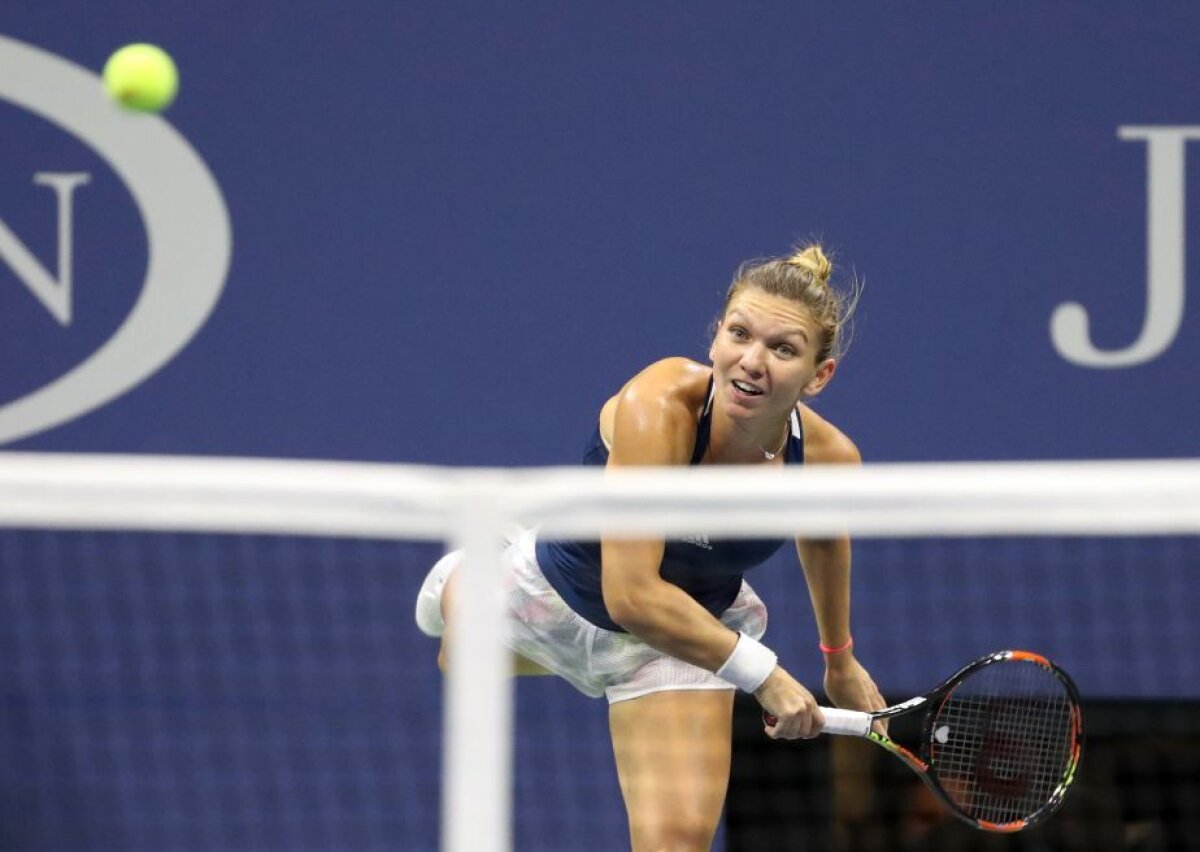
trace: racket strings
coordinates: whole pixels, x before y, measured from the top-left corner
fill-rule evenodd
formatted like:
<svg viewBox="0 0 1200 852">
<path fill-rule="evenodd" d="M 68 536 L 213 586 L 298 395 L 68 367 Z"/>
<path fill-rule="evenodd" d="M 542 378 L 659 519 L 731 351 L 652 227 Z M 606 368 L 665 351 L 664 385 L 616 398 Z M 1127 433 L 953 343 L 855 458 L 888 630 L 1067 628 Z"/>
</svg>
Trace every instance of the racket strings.
<svg viewBox="0 0 1200 852">
<path fill-rule="evenodd" d="M 957 807 L 973 819 L 1000 824 L 1021 821 L 1037 813 L 1058 796 L 1072 763 L 1076 725 L 1074 705 L 1064 684 L 1050 671 L 1030 661 L 1012 659 L 987 666 L 969 675 L 944 700 L 932 723 L 930 753 L 940 785 Z"/>
</svg>

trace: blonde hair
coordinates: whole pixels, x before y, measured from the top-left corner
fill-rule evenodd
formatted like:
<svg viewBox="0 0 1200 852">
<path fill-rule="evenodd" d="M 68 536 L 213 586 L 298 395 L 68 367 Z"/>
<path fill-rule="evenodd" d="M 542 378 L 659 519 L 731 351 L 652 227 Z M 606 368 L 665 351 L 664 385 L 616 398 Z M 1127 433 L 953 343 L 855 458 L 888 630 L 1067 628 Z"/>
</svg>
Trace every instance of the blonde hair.
<svg viewBox="0 0 1200 852">
<path fill-rule="evenodd" d="M 720 316 L 713 329 L 723 320 L 734 297 L 747 288 L 754 288 L 768 294 L 786 298 L 805 307 L 821 331 L 821 342 L 816 355 L 817 364 L 828 358 L 840 359 L 848 347 L 851 336 L 851 323 L 862 287 L 854 278 L 845 289 L 832 285 L 833 262 L 820 244 L 814 242 L 800 246 L 790 256 L 747 261 L 740 265 L 727 292 Z"/>
</svg>

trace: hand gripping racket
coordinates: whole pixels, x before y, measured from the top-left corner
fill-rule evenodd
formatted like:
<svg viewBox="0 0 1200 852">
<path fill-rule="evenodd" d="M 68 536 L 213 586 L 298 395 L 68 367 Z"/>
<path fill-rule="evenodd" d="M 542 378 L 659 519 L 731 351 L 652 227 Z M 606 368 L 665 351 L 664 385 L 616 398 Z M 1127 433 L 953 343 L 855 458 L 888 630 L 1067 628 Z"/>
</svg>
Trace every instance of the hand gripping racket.
<svg viewBox="0 0 1200 852">
<path fill-rule="evenodd" d="M 1045 658 L 1029 652 L 1011 650 L 991 654 L 968 664 L 930 693 L 873 713 L 822 707 L 825 723 L 822 733 L 866 737 L 904 761 L 955 814 L 974 827 L 993 832 L 1015 832 L 1039 822 L 1058 810 L 1075 775 L 1082 752 L 1083 732 L 1079 693 L 1067 673 Z M 921 717 L 921 736 L 911 750 L 871 728 L 876 721 L 911 715 Z M 764 722 L 773 726 L 775 719 L 764 712 Z"/>
</svg>

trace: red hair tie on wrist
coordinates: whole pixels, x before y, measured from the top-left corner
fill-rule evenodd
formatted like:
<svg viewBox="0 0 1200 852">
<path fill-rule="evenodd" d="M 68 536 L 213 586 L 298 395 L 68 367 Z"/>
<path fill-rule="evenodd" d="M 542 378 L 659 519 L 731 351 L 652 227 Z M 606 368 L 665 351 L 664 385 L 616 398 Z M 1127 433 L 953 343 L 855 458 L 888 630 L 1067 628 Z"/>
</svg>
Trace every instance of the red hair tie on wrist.
<svg viewBox="0 0 1200 852">
<path fill-rule="evenodd" d="M 845 651 L 851 649 L 853 646 L 853 639 L 851 636 L 843 645 L 835 647 L 828 646 L 819 642 L 818 646 L 821 651 L 826 654 L 833 654 Z"/>
</svg>

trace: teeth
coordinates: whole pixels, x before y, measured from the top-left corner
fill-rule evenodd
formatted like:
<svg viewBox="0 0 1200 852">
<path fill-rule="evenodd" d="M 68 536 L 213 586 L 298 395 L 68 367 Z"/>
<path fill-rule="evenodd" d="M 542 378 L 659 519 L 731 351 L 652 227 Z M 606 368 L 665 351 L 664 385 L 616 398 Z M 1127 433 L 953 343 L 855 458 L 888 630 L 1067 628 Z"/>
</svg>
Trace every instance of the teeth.
<svg viewBox="0 0 1200 852">
<path fill-rule="evenodd" d="M 762 393 L 762 391 L 752 386 L 738 380 L 734 380 L 732 383 L 740 390 L 746 393 L 758 395 Z"/>
</svg>

